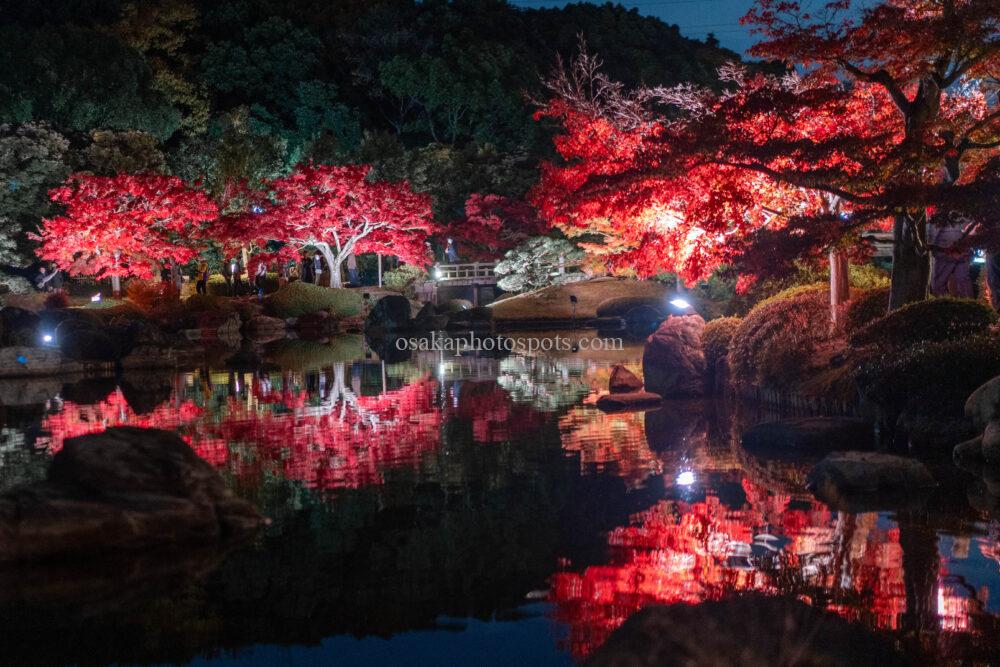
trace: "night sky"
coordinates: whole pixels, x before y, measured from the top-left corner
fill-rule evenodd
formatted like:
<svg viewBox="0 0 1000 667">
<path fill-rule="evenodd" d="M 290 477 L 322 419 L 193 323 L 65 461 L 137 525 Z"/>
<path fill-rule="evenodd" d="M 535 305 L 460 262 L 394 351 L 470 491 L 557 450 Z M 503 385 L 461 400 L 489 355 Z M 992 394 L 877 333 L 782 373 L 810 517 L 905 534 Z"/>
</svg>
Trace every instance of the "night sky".
<svg viewBox="0 0 1000 667">
<path fill-rule="evenodd" d="M 636 8 L 643 14 L 657 17 L 668 23 L 678 25 L 683 35 L 693 38 L 704 39 L 708 33 L 714 33 L 721 45 L 744 55 L 745 51 L 754 41 L 748 29 L 740 25 L 739 21 L 754 4 L 754 0 L 628 0 L 618 3 L 630 8 Z M 570 4 L 565 1 L 555 0 L 508 0 L 513 5 L 523 7 L 556 7 Z"/>
</svg>

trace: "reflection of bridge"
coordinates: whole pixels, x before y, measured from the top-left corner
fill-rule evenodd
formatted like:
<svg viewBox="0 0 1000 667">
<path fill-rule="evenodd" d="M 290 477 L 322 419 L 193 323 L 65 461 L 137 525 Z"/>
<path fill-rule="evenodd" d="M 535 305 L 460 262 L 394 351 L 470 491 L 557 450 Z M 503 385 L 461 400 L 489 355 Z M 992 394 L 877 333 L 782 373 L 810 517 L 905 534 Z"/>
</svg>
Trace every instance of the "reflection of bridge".
<svg viewBox="0 0 1000 667">
<path fill-rule="evenodd" d="M 495 272 L 496 262 L 477 262 L 475 263 L 440 264 L 434 267 L 431 273 L 432 279 L 423 284 L 418 291 L 418 295 L 421 300 L 436 303 L 444 300 L 461 298 L 470 300 L 474 306 L 493 301 L 496 296 L 497 278 Z"/>
</svg>

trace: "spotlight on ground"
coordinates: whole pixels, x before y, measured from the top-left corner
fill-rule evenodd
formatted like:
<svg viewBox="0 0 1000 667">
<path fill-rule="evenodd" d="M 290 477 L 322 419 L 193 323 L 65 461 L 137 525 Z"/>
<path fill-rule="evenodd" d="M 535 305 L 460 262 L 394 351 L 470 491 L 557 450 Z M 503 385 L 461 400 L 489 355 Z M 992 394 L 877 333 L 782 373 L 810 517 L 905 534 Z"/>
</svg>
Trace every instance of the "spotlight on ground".
<svg viewBox="0 0 1000 667">
<path fill-rule="evenodd" d="M 694 484 L 695 480 L 695 473 L 692 471 L 681 471 L 677 476 L 675 481 L 677 485 L 682 486 L 690 486 Z"/>
<path fill-rule="evenodd" d="M 691 304 L 686 300 L 680 297 L 673 299 L 668 303 L 674 307 L 682 310 L 691 308 Z"/>
</svg>

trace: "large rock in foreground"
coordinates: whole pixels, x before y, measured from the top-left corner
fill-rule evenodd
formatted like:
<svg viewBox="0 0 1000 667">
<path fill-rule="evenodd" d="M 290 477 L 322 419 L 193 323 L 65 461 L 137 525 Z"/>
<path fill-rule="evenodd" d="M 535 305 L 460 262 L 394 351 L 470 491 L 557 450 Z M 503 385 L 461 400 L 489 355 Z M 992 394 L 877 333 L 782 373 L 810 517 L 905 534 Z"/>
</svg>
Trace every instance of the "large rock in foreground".
<svg viewBox="0 0 1000 667">
<path fill-rule="evenodd" d="M 874 443 L 874 427 L 870 422 L 861 419 L 842 417 L 806 417 L 787 419 L 755 425 L 743 434 L 742 441 L 744 448 L 753 452 L 796 455 L 823 454 L 839 450 L 870 450 Z"/>
<path fill-rule="evenodd" d="M 405 296 L 389 294 L 379 299 L 368 315 L 365 327 L 380 331 L 396 331 L 409 329 L 411 324 L 411 308 L 409 300 Z"/>
<path fill-rule="evenodd" d="M 1000 420 L 1000 375 L 977 388 L 969 397 L 965 405 L 965 415 L 973 420 L 975 427 L 984 428 L 991 422 Z"/>
<path fill-rule="evenodd" d="M 703 396 L 707 393 L 706 369 L 707 365 L 702 344 L 702 335 L 705 325 L 704 319 L 697 315 L 668 317 L 646 341 L 643 354 L 643 375 L 646 389 L 665 397 Z"/>
<path fill-rule="evenodd" d="M 922 505 L 928 492 L 937 485 L 929 470 L 918 460 L 872 452 L 837 452 L 827 456 L 810 471 L 807 480 L 808 486 L 817 498 L 837 510 L 853 512 L 898 509 Z"/>
<path fill-rule="evenodd" d="M 173 432 L 119 426 L 102 433 L 67 439 L 63 450 L 54 456 L 46 482 L 16 488 L 0 496 L 0 560 L 13 561 L 183 544 L 205 544 L 243 537 L 251 534 L 267 522 L 252 505 L 232 495 L 217 472 Z"/>
<path fill-rule="evenodd" d="M 749 594 L 720 601 L 647 607 L 632 615 L 585 664 L 592 667 L 634 667 L 684 665 L 839 665 L 876 664 L 885 666 L 905 664 L 903 657 L 894 651 L 890 638 L 876 635 L 859 624 L 853 624 L 835 615 L 790 598 L 767 597 L 759 594 Z"/>
</svg>

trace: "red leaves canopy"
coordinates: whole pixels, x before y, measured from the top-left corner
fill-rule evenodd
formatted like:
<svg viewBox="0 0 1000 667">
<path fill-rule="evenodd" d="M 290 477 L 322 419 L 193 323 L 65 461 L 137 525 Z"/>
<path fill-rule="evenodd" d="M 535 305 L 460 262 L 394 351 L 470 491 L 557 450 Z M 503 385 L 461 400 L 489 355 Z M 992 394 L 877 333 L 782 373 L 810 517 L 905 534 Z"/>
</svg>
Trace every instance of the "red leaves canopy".
<svg viewBox="0 0 1000 667">
<path fill-rule="evenodd" d="M 109 177 L 74 174 L 65 185 L 50 192 L 52 200 L 66 207 L 63 215 L 45 220 L 35 238 L 42 242 L 36 253 L 72 275 L 83 275 L 101 278 L 115 276 L 151 279 L 164 259 L 184 263 L 194 258 L 197 252 L 187 241 L 198 227 L 217 218 L 217 206 L 202 192 L 187 188 L 179 178 L 154 175 L 135 175 L 125 174 Z"/>
<path fill-rule="evenodd" d="M 372 182 L 367 179 L 370 167 L 366 165 L 338 166 L 302 166 L 288 176 L 275 180 L 271 185 L 271 201 L 262 203 L 264 210 L 261 214 L 249 214 L 227 222 L 226 236 L 263 245 L 270 241 L 278 241 L 301 247 L 327 243 L 339 255 L 374 252 L 395 255 L 406 262 L 421 265 L 425 263 L 427 253 L 425 242 L 434 229 L 430 196 L 413 192 L 408 183 Z"/>
<path fill-rule="evenodd" d="M 540 114 L 560 118 L 566 131 L 555 143 L 563 161 L 544 166 L 542 182 L 532 195 L 544 218 L 569 233 L 597 235 L 589 250 L 610 255 L 610 266 L 632 265 L 642 275 L 673 269 L 689 279 L 705 276 L 716 265 L 749 258 L 758 271 L 772 269 L 789 259 L 853 239 L 861 229 L 901 214 L 915 227 L 930 206 L 961 214 L 980 222 L 981 238 L 996 234 L 995 218 L 1000 180 L 1000 111 L 989 103 L 988 83 L 1000 75 L 1000 6 L 993 0 L 957 0 L 951 3 L 887 0 L 844 21 L 838 15 L 848 2 L 832 2 L 813 15 L 794 2 L 762 0 L 746 20 L 759 26 L 767 41 L 757 46 L 753 54 L 796 64 L 798 73 L 781 76 L 749 73 L 732 65 L 720 69 L 724 92 L 685 86 L 669 89 L 643 89 L 629 94 L 595 72 L 594 59 L 584 55 L 571 73 L 559 73 L 550 83 L 554 99 Z M 942 177 L 947 166 L 958 176 L 957 183 Z"/>
</svg>

